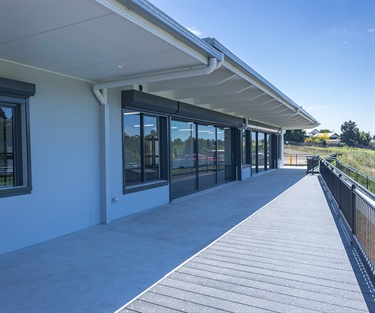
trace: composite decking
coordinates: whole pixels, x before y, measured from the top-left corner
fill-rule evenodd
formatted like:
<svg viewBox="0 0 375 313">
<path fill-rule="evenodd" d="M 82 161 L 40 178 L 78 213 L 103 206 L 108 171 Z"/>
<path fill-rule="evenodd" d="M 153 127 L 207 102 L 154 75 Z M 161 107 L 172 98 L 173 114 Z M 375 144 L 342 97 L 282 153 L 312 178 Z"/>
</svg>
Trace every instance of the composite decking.
<svg viewBox="0 0 375 313">
<path fill-rule="evenodd" d="M 125 306 L 119 312 L 300 312 L 375 312 L 375 300 L 371 283 L 363 274 L 363 269 L 342 225 L 326 198 L 320 183 L 318 176 L 307 176 L 291 188 L 172 272 L 152 287 Z"/>
<path fill-rule="evenodd" d="M 117 220 L 108 225 L 101 225 L 0 256 L 0 312 L 55 312 L 60 313 L 113 312 L 119 309 L 123 312 L 282 312 L 375 312 L 374 290 L 366 276 L 355 250 L 351 246 L 338 218 L 326 197 L 318 176 L 305 175 L 304 169 L 280 169 L 254 177 L 246 181 L 227 184 L 166 205 Z"/>
</svg>

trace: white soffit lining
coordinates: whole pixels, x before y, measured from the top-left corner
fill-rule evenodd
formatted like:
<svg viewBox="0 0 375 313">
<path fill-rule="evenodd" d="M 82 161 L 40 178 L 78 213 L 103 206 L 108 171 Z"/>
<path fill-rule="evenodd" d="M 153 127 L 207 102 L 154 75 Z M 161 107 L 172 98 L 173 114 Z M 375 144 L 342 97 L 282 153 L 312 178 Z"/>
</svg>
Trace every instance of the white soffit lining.
<svg viewBox="0 0 375 313">
<path fill-rule="evenodd" d="M 208 58 L 199 53 L 195 50 L 187 45 L 181 42 L 176 40 L 172 35 L 165 31 L 157 27 L 153 24 L 144 18 L 129 9 L 124 5 L 114 0 L 96 0 L 96 1 L 117 14 L 122 17 L 130 21 L 136 25 L 142 28 L 148 32 L 154 35 L 173 46 L 179 50 L 184 52 L 187 54 L 192 56 L 204 64 L 207 64 Z"/>
<path fill-rule="evenodd" d="M 297 109 L 288 104 L 273 95 L 265 88 L 260 89 L 259 83 L 256 82 L 252 83 L 250 78 L 233 66 L 224 61 L 222 66 L 211 74 L 203 77 L 188 78 L 145 84 L 145 91 L 169 98 L 201 107 L 244 118 L 248 118 L 253 121 L 267 124 L 279 128 L 304 128 L 315 124 L 305 118 L 297 113 Z"/>
<path fill-rule="evenodd" d="M 95 1 L 81 1 L 61 0 L 39 1 L 35 0 L 23 1 L 16 1 L 0 0 L 0 58 L 12 62 L 46 70 L 52 72 L 90 81 L 99 82 L 120 79 L 126 77 L 184 68 L 207 66 L 208 60 L 206 56 L 194 49 L 194 44 L 189 45 L 174 38 L 164 30 L 154 25 L 139 15 L 131 11 L 114 1 L 108 1 L 100 0 L 105 6 Z M 221 53 L 217 51 L 217 55 L 223 57 Z"/>
</svg>

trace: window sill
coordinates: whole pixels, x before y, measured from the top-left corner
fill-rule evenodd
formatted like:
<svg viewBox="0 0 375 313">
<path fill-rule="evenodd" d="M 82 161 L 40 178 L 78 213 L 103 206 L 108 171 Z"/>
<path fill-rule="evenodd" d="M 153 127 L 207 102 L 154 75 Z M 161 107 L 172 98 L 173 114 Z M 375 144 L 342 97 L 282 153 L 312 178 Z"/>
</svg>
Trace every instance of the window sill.
<svg viewBox="0 0 375 313">
<path fill-rule="evenodd" d="M 145 183 L 129 186 L 125 186 L 124 190 L 124 194 L 127 194 L 142 191 L 159 187 L 166 186 L 168 185 L 168 181 L 164 180 L 160 180 L 156 181 Z"/>
<path fill-rule="evenodd" d="M 14 187 L 4 188 L 0 188 L 0 198 L 10 197 L 13 196 L 17 196 L 21 195 L 30 194 L 32 189 L 31 186 L 26 186 L 28 187 L 21 186 L 23 187 Z"/>
</svg>

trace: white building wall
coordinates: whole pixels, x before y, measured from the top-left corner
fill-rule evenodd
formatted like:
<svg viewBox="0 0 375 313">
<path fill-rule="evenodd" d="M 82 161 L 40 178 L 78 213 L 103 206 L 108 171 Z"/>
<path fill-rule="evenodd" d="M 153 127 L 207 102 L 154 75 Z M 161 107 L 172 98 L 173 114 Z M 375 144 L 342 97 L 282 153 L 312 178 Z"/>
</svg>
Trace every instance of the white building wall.
<svg viewBox="0 0 375 313">
<path fill-rule="evenodd" d="M 243 180 L 247 179 L 251 177 L 251 167 L 245 167 L 243 168 L 242 169 L 242 180 Z"/>
<path fill-rule="evenodd" d="M 0 198 L 0 254 L 34 244 L 100 223 L 100 204 L 99 114 L 99 106 L 91 91 L 89 83 L 0 60 L 0 76 L 7 78 L 36 84 L 36 95 L 30 98 L 30 132 L 32 183 L 32 194 Z"/>
<path fill-rule="evenodd" d="M 0 198 L 0 254 L 15 250 L 54 238 L 101 223 L 101 154 L 102 144 L 100 140 L 101 124 L 101 109 L 91 90 L 91 83 L 4 61 L 0 61 L 0 76 L 7 78 L 36 84 L 36 95 L 30 98 L 30 135 L 32 178 L 32 194 Z M 108 90 L 110 110 L 110 183 L 111 197 L 120 200 L 110 202 L 109 213 L 111 220 L 119 218 L 158 206 L 169 202 L 169 186 L 161 187 L 131 194 L 123 195 L 122 158 L 122 124 L 121 89 Z"/>
</svg>

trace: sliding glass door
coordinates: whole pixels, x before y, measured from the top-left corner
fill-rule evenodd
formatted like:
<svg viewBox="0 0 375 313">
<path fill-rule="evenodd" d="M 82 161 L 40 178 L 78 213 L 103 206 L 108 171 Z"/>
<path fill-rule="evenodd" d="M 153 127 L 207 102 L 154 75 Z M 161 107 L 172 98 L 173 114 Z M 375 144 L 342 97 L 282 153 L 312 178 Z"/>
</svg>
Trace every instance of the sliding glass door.
<svg viewBox="0 0 375 313">
<path fill-rule="evenodd" d="M 258 156 L 257 154 L 258 160 L 258 172 L 264 171 L 265 169 L 265 134 L 260 132 L 258 132 L 258 142 L 257 140 L 258 146 Z"/>
<path fill-rule="evenodd" d="M 222 182 L 230 181 L 234 179 L 234 167 L 232 164 L 232 133 L 230 128 L 217 128 L 217 153 L 218 173 L 217 178 L 218 176 L 218 183 L 224 183 Z"/>
<path fill-rule="evenodd" d="M 171 167 L 172 177 L 172 198 L 174 198 L 192 193 L 197 191 L 197 179 L 196 172 L 197 163 L 196 154 L 196 126 L 193 122 L 171 121 L 171 151 L 172 163 Z"/>
<path fill-rule="evenodd" d="M 209 188 L 216 184 L 217 161 L 216 154 L 216 127 L 212 126 L 198 125 L 198 161 L 199 183 L 199 189 L 201 190 Z"/>
<path fill-rule="evenodd" d="M 172 120 L 171 125 L 171 172 L 172 180 L 171 193 L 172 199 L 192 193 L 199 190 L 203 190 L 236 178 L 234 172 L 235 167 L 232 163 L 232 131 L 230 128 L 218 127 L 211 125 L 204 125 L 192 122 Z"/>
</svg>

